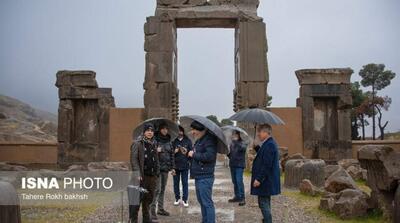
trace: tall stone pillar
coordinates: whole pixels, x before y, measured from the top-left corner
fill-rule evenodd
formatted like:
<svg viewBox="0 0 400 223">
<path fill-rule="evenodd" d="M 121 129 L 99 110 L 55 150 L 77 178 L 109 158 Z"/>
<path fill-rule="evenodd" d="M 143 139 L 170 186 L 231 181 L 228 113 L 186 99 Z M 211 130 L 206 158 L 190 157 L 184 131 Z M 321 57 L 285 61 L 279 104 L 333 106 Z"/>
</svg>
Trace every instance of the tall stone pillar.
<svg viewBox="0 0 400 223">
<path fill-rule="evenodd" d="M 147 18 L 147 21 L 144 26 L 145 38 L 146 64 L 146 68 L 144 85 L 145 93 L 144 97 L 145 113 L 147 118 L 158 117 L 164 117 L 173 120 L 177 120 L 179 109 L 179 91 L 177 87 L 177 53 L 176 40 L 177 36 L 175 22 L 167 16 L 162 17 L 152 16 Z"/>
<path fill-rule="evenodd" d="M 239 22 L 235 30 L 235 78 L 234 101 L 234 110 L 237 111 L 244 108 L 255 107 L 265 108 L 267 100 L 267 86 L 269 79 L 267 61 L 267 50 L 266 27 L 264 22 L 260 21 L 239 21 Z"/>
<path fill-rule="evenodd" d="M 58 165 L 65 166 L 72 164 L 93 162 L 94 161 L 106 161 L 109 157 L 109 107 L 115 107 L 113 95 L 110 88 L 98 88 L 97 82 L 95 78 L 95 72 L 91 71 L 59 71 L 57 74 L 57 80 L 56 85 L 59 89 L 58 129 Z"/>
<path fill-rule="evenodd" d="M 322 159 L 326 161 L 336 161 L 346 158 L 352 158 L 351 129 L 351 107 L 352 103 L 350 78 L 353 71 L 349 68 L 345 69 L 308 69 L 295 71 L 300 85 L 300 97 L 298 100 L 298 106 L 302 108 L 302 115 L 304 147 L 303 153 L 309 158 Z"/>
</svg>

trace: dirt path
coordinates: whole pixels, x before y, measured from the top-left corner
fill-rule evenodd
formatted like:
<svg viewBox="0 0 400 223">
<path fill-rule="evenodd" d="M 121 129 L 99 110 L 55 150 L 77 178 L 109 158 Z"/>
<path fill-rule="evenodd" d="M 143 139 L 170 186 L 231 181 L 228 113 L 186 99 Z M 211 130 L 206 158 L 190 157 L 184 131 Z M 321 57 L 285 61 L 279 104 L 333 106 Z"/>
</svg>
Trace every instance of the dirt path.
<svg viewBox="0 0 400 223">
<path fill-rule="evenodd" d="M 258 207 L 256 197 L 249 195 L 249 177 L 245 177 L 246 197 L 247 205 L 241 208 L 236 204 L 228 203 L 228 199 L 233 196 L 233 187 L 231 181 L 229 169 L 219 164 L 216 169 L 213 193 L 213 198 L 216 208 L 217 222 L 236 222 L 240 223 L 247 222 L 252 223 L 257 222 L 261 222 L 262 217 Z M 190 207 L 186 208 L 179 206 L 173 206 L 174 197 L 173 192 L 172 177 L 169 177 L 165 199 L 165 209 L 171 213 L 170 217 L 158 216 L 161 223 L 189 223 L 201 222 L 201 217 L 200 208 L 196 199 L 194 184 L 193 180 L 189 180 L 189 201 Z M 283 195 L 273 196 L 272 205 L 273 221 L 279 223 L 308 223 L 319 222 L 317 218 L 306 213 L 299 207 L 293 199 Z M 92 215 L 87 217 L 83 222 L 121 222 L 121 203 L 119 199 L 115 205 L 110 205 L 99 209 Z M 127 222 L 127 210 L 125 201 L 124 213 L 124 222 Z"/>
</svg>

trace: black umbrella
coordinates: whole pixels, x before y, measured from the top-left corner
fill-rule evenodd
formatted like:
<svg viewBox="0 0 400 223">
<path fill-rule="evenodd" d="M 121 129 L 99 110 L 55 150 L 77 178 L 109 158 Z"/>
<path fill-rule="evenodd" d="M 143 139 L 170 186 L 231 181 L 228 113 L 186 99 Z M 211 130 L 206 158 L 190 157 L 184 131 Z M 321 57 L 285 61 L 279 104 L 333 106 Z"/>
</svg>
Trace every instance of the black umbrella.
<svg viewBox="0 0 400 223">
<path fill-rule="evenodd" d="M 233 115 L 228 119 L 240 122 L 253 123 L 255 126 L 255 132 L 256 130 L 256 125 L 259 124 L 281 125 L 282 125 L 286 124 L 277 115 L 269 111 L 263 109 L 257 108 L 248 108 L 250 109 L 245 109 L 236 113 L 236 114 Z M 255 133 L 254 136 L 255 138 Z"/>
<path fill-rule="evenodd" d="M 226 139 L 229 145 L 232 141 L 231 136 L 232 138 L 232 132 L 235 131 L 239 131 L 241 133 L 241 137 L 243 141 L 247 144 L 250 142 L 250 138 L 247 132 L 243 129 L 239 127 L 230 125 L 225 126 L 221 127 L 225 135 Z"/>
<path fill-rule="evenodd" d="M 218 138 L 217 152 L 222 154 L 226 154 L 229 152 L 228 149 L 228 145 L 224 134 L 221 128 L 216 124 L 212 121 L 205 117 L 196 115 L 190 115 L 186 116 L 182 116 L 180 119 L 180 122 L 183 127 L 188 128 L 193 121 L 196 121 L 200 123 L 205 126 L 208 130 Z"/>
<path fill-rule="evenodd" d="M 156 131 L 160 130 L 158 129 L 161 124 L 166 124 L 168 127 L 168 132 L 171 137 L 171 138 L 175 138 L 178 136 L 179 130 L 179 126 L 174 121 L 164 118 L 150 118 L 152 119 L 148 119 L 141 123 L 134 129 L 133 134 L 133 138 L 134 140 L 141 136 L 143 133 L 143 128 L 146 123 L 150 123 L 154 125 Z"/>
</svg>

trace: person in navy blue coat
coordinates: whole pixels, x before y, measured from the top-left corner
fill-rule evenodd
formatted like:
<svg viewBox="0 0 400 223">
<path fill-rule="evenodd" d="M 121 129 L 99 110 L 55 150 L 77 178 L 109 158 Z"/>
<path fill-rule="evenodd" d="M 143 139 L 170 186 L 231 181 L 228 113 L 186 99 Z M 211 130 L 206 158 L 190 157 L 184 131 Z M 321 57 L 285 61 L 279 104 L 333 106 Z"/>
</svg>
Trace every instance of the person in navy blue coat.
<svg viewBox="0 0 400 223">
<path fill-rule="evenodd" d="M 214 203 L 212 199 L 212 191 L 214 180 L 214 174 L 217 156 L 217 137 L 208 131 L 205 126 L 195 120 L 191 125 L 192 130 L 192 134 L 195 139 L 195 143 L 192 150 L 188 152 L 188 156 L 192 158 L 192 162 L 190 172 L 190 176 L 195 179 L 195 187 L 197 199 L 201 207 L 202 223 L 215 223 L 215 208 Z"/>
<path fill-rule="evenodd" d="M 272 223 L 271 206 L 271 196 L 280 194 L 281 192 L 280 174 L 279 161 L 279 152 L 277 144 L 270 134 L 272 134 L 272 130 L 271 126 L 267 124 L 265 124 L 258 126 L 257 136 L 261 142 L 260 146 L 256 148 L 257 154 L 253 162 L 252 170 L 251 185 L 251 195 L 255 195 L 258 196 L 258 204 L 263 216 L 263 223 Z"/>
</svg>

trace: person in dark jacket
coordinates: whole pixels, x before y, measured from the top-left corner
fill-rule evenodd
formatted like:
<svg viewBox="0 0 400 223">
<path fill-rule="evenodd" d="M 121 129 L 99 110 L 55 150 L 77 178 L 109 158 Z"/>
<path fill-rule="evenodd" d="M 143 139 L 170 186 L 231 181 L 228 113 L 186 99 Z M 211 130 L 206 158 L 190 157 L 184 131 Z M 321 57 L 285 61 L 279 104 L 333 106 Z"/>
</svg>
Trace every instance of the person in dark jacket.
<svg viewBox="0 0 400 223">
<path fill-rule="evenodd" d="M 271 126 L 267 124 L 264 124 L 259 126 L 257 131 L 257 135 L 261 143 L 256 156 L 253 162 L 252 170 L 251 185 L 251 195 L 258 195 L 258 204 L 263 216 L 263 223 L 272 223 L 271 206 L 271 195 L 277 195 L 281 193 L 280 173 L 279 162 L 279 152 L 277 144 L 270 134 L 272 134 L 272 130 Z"/>
<path fill-rule="evenodd" d="M 230 151 L 228 155 L 229 161 L 229 165 L 231 172 L 231 176 L 234 187 L 234 198 L 227 200 L 230 202 L 239 202 L 239 206 L 245 206 L 245 195 L 243 179 L 243 175 L 245 167 L 245 161 L 246 149 L 247 145 L 243 141 L 240 136 L 240 132 L 235 129 L 232 133 L 232 142 L 230 146 Z"/>
<path fill-rule="evenodd" d="M 171 214 L 164 209 L 164 199 L 165 191 L 168 179 L 168 175 L 171 170 L 171 175 L 175 175 L 174 159 L 175 155 L 174 154 L 174 150 L 172 146 L 171 137 L 168 132 L 168 125 L 161 123 L 158 128 L 159 130 L 156 135 L 156 140 L 158 144 L 158 148 L 157 149 L 159 158 L 160 168 L 160 173 L 159 180 L 157 186 L 156 194 L 151 205 L 151 210 L 153 219 L 157 219 L 157 214 L 160 215 L 168 216 Z"/>
<path fill-rule="evenodd" d="M 188 153 L 188 156 L 192 158 L 192 162 L 190 172 L 191 177 L 195 179 L 195 183 L 196 193 L 197 199 L 201 207 L 202 221 L 204 223 L 215 223 L 215 209 L 214 204 L 212 198 L 212 191 L 214 180 L 214 174 L 216 162 L 217 154 L 217 137 L 208 131 L 205 126 L 195 120 L 191 125 L 193 135 L 195 139 L 195 143 L 193 147 L 193 150 Z"/>
<path fill-rule="evenodd" d="M 130 157 L 131 167 L 132 171 L 137 178 L 138 175 L 138 179 L 133 179 L 133 181 L 137 182 L 137 185 L 140 185 L 149 192 L 145 193 L 141 202 L 142 207 L 143 223 L 152 223 L 157 221 L 151 220 L 150 211 L 150 205 L 152 202 L 156 190 L 156 186 L 160 169 L 157 151 L 157 144 L 154 138 L 154 126 L 151 124 L 145 124 L 144 127 L 143 136 L 139 139 L 134 142 L 131 147 L 131 153 Z M 129 204 L 129 218 L 131 223 L 138 223 L 138 214 L 140 205 L 133 205 Z"/>
<path fill-rule="evenodd" d="M 192 142 L 185 134 L 183 126 L 179 126 L 179 134 L 177 138 L 173 142 L 173 147 L 175 150 L 175 175 L 173 178 L 175 198 L 174 206 L 179 205 L 181 199 L 182 198 L 182 202 L 185 208 L 189 206 L 188 201 L 188 176 L 190 163 L 189 158 L 187 155 L 192 149 Z M 180 191 L 180 181 L 182 182 L 183 198 L 181 196 Z"/>
</svg>

